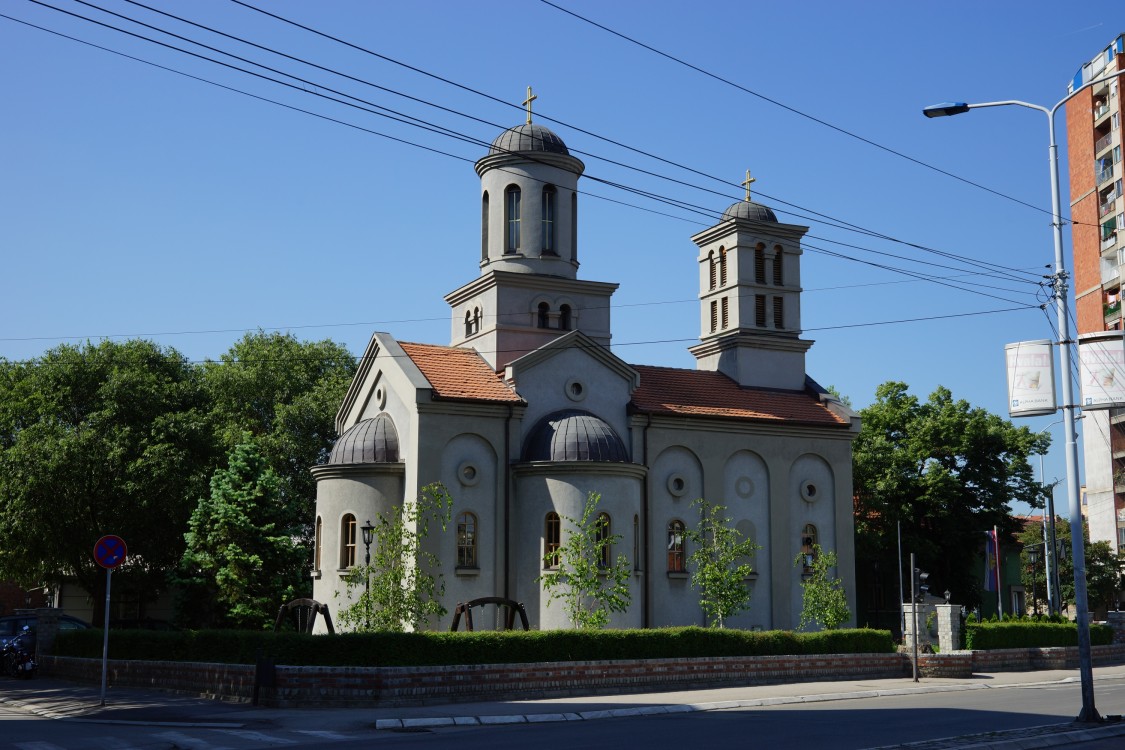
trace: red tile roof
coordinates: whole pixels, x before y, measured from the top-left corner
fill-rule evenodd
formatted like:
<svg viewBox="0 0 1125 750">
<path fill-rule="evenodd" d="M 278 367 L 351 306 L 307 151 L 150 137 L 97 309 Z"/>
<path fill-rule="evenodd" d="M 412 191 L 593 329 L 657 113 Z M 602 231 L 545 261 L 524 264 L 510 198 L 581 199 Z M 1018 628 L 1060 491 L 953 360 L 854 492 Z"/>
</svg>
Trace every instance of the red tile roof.
<svg viewBox="0 0 1125 750">
<path fill-rule="evenodd" d="M 635 408 L 643 413 L 691 416 L 706 416 L 830 426 L 848 426 L 847 422 L 834 414 L 811 393 L 741 387 L 724 373 L 639 365 L 631 365 L 640 373 L 640 387 L 634 392 L 632 400 Z"/>
<path fill-rule="evenodd" d="M 400 342 L 402 348 L 430 383 L 437 398 L 446 399 L 514 403 L 523 403 L 522 399 L 513 389 L 503 382 L 501 378 L 474 349 Z"/>
</svg>

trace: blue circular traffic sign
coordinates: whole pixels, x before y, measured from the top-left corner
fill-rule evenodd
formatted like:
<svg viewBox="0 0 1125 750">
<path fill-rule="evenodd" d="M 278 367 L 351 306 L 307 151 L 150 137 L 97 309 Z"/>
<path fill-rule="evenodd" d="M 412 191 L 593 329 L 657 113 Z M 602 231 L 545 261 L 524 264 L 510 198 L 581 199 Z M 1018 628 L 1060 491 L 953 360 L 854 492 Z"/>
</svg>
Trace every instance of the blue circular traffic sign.
<svg viewBox="0 0 1125 750">
<path fill-rule="evenodd" d="M 116 568 L 124 561 L 127 555 L 127 547 L 123 539 L 115 535 L 105 535 L 98 540 L 94 547 L 94 558 L 101 567 L 108 569 Z"/>
</svg>

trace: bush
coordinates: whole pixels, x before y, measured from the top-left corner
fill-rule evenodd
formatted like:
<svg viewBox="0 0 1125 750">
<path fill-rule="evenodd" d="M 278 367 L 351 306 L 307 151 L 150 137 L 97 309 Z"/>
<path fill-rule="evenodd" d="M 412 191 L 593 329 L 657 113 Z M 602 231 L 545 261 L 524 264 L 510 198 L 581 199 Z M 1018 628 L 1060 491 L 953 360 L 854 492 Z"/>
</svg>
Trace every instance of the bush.
<svg viewBox="0 0 1125 750">
<path fill-rule="evenodd" d="M 687 627 L 643 630 L 481 631 L 476 632 L 358 633 L 324 636 L 248 631 L 115 631 L 110 634 L 109 655 L 111 659 L 181 661 L 254 664 L 259 653 L 279 664 L 295 666 L 419 666 L 733 656 L 850 653 L 889 653 L 895 651 L 890 631 L 862 629 L 801 633 L 782 631 L 758 632 Z M 101 630 L 60 631 L 54 646 L 55 655 L 100 658 L 102 649 Z"/>
<path fill-rule="evenodd" d="M 1078 639 L 1077 624 L 1070 622 L 1057 622 L 1046 620 L 1006 620 L 1002 622 L 967 622 L 965 628 L 965 648 L 972 650 L 985 650 L 1015 648 L 1076 646 Z M 1108 625 L 1092 624 L 1090 628 L 1091 645 L 1107 645 L 1112 643 L 1113 631 Z"/>
</svg>

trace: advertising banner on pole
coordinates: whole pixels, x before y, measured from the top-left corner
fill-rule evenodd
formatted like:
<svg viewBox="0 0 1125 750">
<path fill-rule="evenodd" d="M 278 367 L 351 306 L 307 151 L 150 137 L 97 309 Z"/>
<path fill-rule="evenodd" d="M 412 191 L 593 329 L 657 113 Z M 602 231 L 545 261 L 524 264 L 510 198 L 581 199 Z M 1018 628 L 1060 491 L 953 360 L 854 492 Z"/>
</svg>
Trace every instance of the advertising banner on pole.
<svg viewBox="0 0 1125 750">
<path fill-rule="evenodd" d="M 1005 346 L 1006 368 L 1010 417 L 1028 417 L 1052 414 L 1057 410 L 1054 376 L 1054 346 L 1050 339 L 1012 343 Z"/>
<path fill-rule="evenodd" d="M 1080 381 L 1081 385 L 1081 405 L 1084 410 L 1093 409 L 1105 409 L 1125 406 L 1125 345 L 1121 332 L 1111 331 L 1103 333 L 1083 335 L 1079 339 Z"/>
</svg>

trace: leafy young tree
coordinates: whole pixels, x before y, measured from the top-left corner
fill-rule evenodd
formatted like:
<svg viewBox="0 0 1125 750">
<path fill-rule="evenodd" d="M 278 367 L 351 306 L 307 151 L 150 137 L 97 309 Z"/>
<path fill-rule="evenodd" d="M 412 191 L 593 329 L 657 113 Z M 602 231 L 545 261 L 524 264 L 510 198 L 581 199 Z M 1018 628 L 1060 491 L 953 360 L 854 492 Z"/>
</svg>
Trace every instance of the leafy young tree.
<svg viewBox="0 0 1125 750">
<path fill-rule="evenodd" d="M 448 612 L 441 602 L 445 589 L 444 580 L 440 572 L 441 560 L 422 545 L 435 524 L 444 532 L 451 516 L 452 500 L 444 485 L 439 482 L 423 486 L 417 500 L 393 509 L 389 516 L 378 514 L 374 524 L 371 565 L 357 565 L 344 578 L 346 590 L 354 602 L 339 613 L 338 620 L 345 628 L 356 631 L 393 631 L 416 630 L 427 624 L 431 618 L 440 618 Z"/>
<path fill-rule="evenodd" d="M 724 628 L 724 620 L 749 607 L 751 595 L 745 580 L 753 572 L 749 560 L 759 546 L 749 539 L 744 539 L 741 533 L 731 525 L 731 519 L 724 516 L 725 506 L 710 503 L 701 498 L 692 503 L 699 508 L 700 520 L 696 527 L 685 534 L 695 548 L 687 560 L 693 569 L 691 581 L 693 587 L 701 591 L 700 604 L 711 627 Z"/>
<path fill-rule="evenodd" d="M 145 340 L 59 346 L 28 362 L 0 361 L 0 577 L 30 586 L 48 583 L 55 586 L 71 575 L 92 595 L 97 620 L 104 602 L 104 573 L 94 562 L 91 551 L 99 536 L 112 533 L 125 538 L 131 558 L 114 590 L 130 590 L 143 599 L 160 593 L 167 573 L 177 565 L 184 549 L 183 534 L 194 499 L 204 490 L 214 451 L 205 419 L 206 401 L 197 373 L 180 353 Z"/>
<path fill-rule="evenodd" d="M 835 629 L 848 620 L 851 615 L 841 579 L 830 575 L 838 563 L 835 551 L 824 551 L 819 545 L 813 544 L 813 559 L 808 571 L 808 576 L 802 583 L 803 602 L 799 630 L 813 624 L 819 624 L 829 631 Z M 798 555 L 794 562 L 794 567 L 803 567 L 806 561 L 804 555 Z"/>
<path fill-rule="evenodd" d="M 577 629 L 598 629 L 607 626 L 611 612 L 625 612 L 631 600 L 628 582 L 631 573 L 629 560 L 622 554 L 610 562 L 612 547 L 621 540 L 621 535 L 608 533 L 603 518 L 596 513 L 601 497 L 598 493 L 590 492 L 586 499 L 581 517 L 577 519 L 562 515 L 561 519 L 569 527 L 565 540 L 556 551 L 548 551 L 544 558 L 544 567 L 553 568 L 537 578 L 548 595 L 547 606 L 554 600 L 560 600 L 568 617 Z"/>
<path fill-rule="evenodd" d="M 1038 507 L 1043 501 L 1043 487 L 1034 480 L 1028 456 L 1047 450 L 1049 435 L 1038 435 L 962 400 L 954 400 L 949 390 L 939 386 L 924 403 L 909 393 L 906 383 L 889 382 L 878 387 L 875 402 L 861 411 L 862 429 L 853 446 L 853 472 L 855 499 L 857 577 L 877 567 L 885 572 L 897 570 L 896 528 L 901 521 L 902 549 L 916 552 L 920 566 L 931 573 L 931 583 L 937 590 L 950 589 L 960 602 L 971 605 L 979 602 L 980 576 L 975 573 L 973 554 L 948 554 L 948 550 L 971 550 L 979 548 L 984 531 L 995 526 L 1008 535 L 1016 529 L 1008 505 L 1019 500 Z"/>
<path fill-rule="evenodd" d="M 200 499 L 189 521 L 180 583 L 201 587 L 210 592 L 222 615 L 219 619 L 234 626 L 260 629 L 270 626 L 278 605 L 295 597 L 296 591 L 290 572 L 305 559 L 304 552 L 285 530 L 278 501 L 278 479 L 247 434 L 243 441 L 229 452 L 228 466 L 211 475 L 210 494 Z"/>
<path fill-rule="evenodd" d="M 1090 542 L 1088 528 L 1084 521 L 1083 530 L 1088 605 L 1093 609 L 1113 606 L 1115 593 L 1120 586 L 1122 572 L 1125 572 L 1125 557 L 1115 553 L 1106 541 Z M 1029 593 L 1029 597 L 1042 603 L 1046 603 L 1046 568 L 1042 555 L 1034 565 L 1029 558 L 1030 547 L 1044 550 L 1042 529 L 1032 524 L 1019 534 L 1017 539 L 1023 547 L 1021 554 L 1021 581 Z M 1059 546 L 1058 554 L 1060 589 L 1060 599 L 1065 607 L 1074 603 L 1074 569 L 1071 554 L 1071 535 L 1070 526 L 1066 519 L 1058 519 L 1056 525 L 1056 539 Z"/>
</svg>

